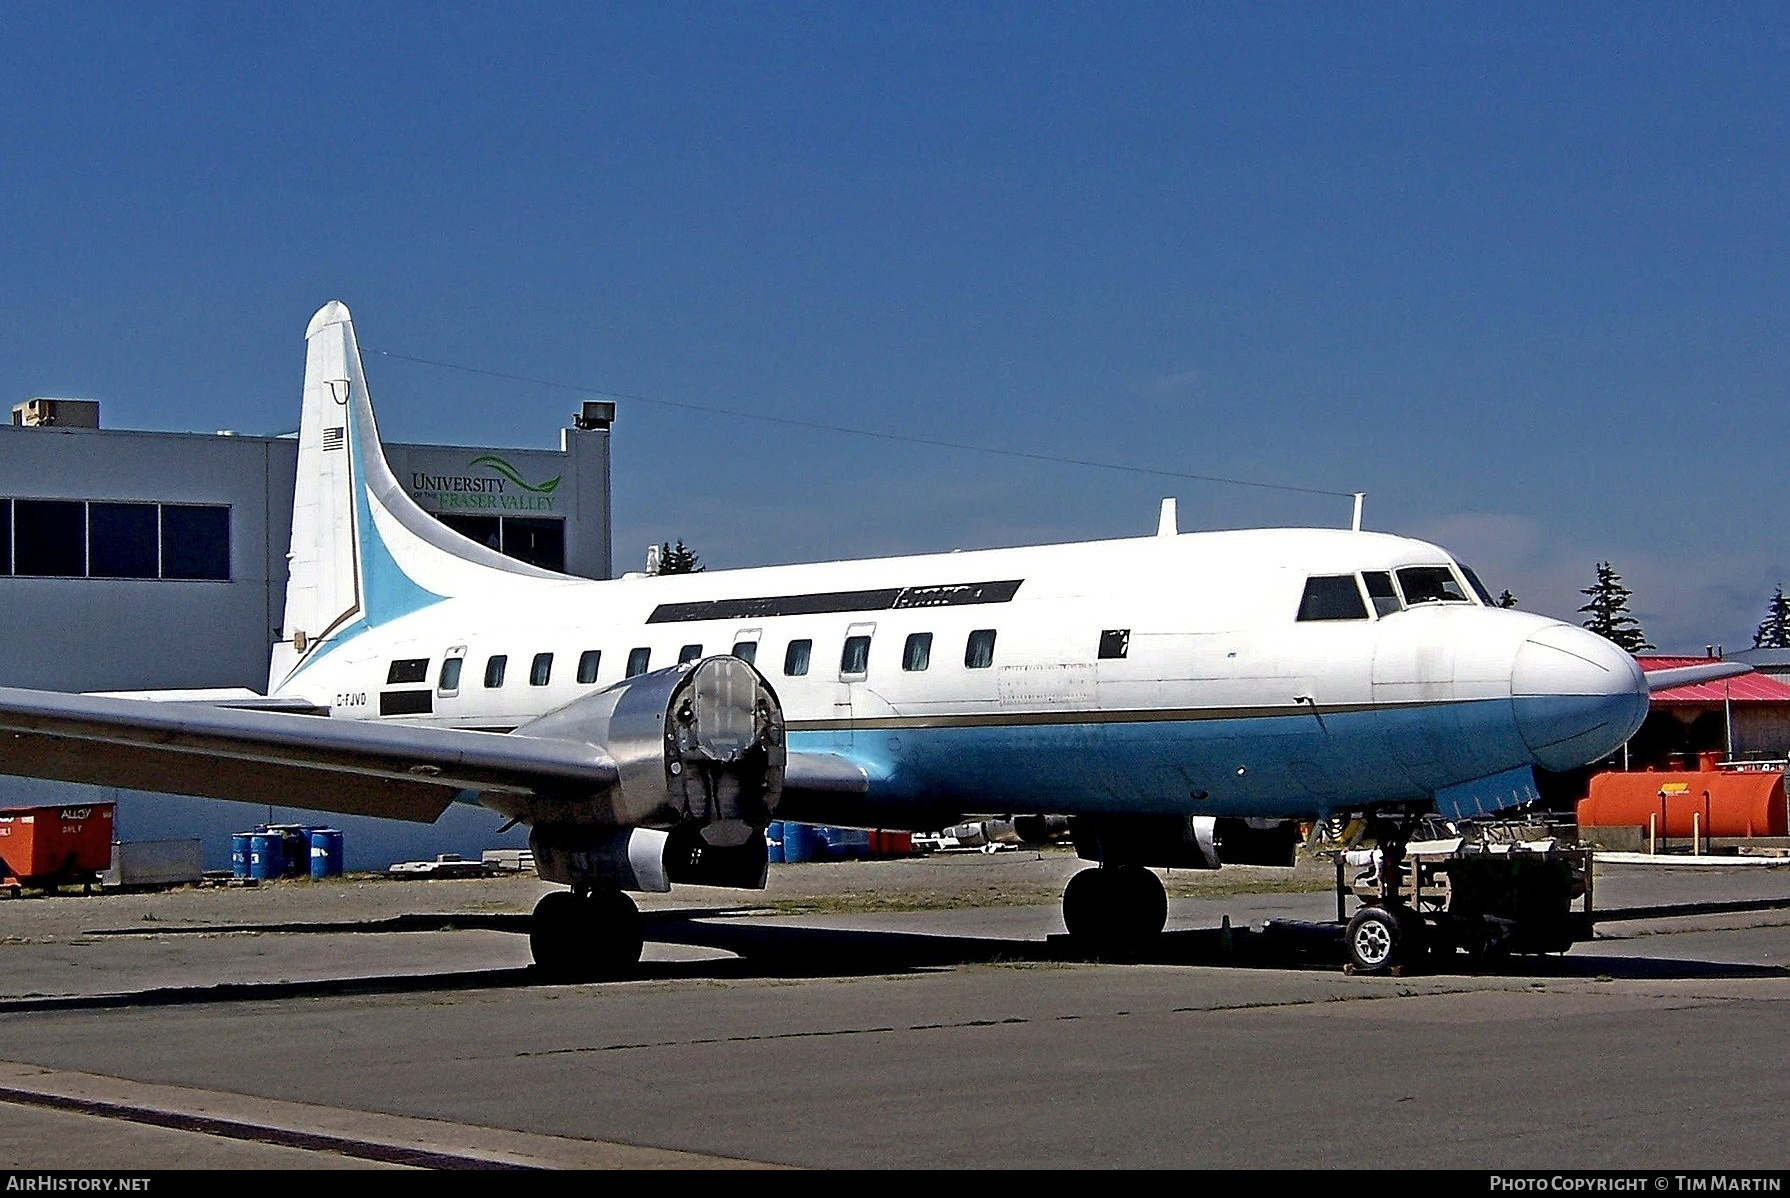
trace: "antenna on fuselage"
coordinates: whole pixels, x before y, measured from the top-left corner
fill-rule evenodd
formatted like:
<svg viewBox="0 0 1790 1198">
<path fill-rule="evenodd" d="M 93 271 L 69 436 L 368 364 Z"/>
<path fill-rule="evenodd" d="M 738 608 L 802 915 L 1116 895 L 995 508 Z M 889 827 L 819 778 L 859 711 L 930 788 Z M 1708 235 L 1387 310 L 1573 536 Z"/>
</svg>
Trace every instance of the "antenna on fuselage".
<svg viewBox="0 0 1790 1198">
<path fill-rule="evenodd" d="M 1362 511 L 1365 492 L 1355 492 L 1353 496 L 1353 508 L 1352 531 L 1360 532 L 1362 528 Z"/>
<path fill-rule="evenodd" d="M 1176 499 L 1172 497 L 1162 498 L 1160 510 L 1157 536 L 1170 537 L 1178 535 L 1176 515 Z"/>
</svg>

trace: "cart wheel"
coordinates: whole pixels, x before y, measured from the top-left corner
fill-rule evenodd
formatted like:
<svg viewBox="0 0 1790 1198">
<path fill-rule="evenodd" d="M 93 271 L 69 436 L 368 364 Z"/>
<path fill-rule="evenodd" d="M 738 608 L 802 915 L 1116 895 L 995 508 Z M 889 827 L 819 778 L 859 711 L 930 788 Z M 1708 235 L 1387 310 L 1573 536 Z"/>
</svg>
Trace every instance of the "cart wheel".
<svg viewBox="0 0 1790 1198">
<path fill-rule="evenodd" d="M 1403 962 L 1410 947 L 1410 938 L 1407 926 L 1392 910 L 1370 905 L 1358 911 L 1348 923 L 1345 939 L 1349 962 L 1353 972 L 1365 974 L 1381 974 L 1389 971 Z"/>
</svg>

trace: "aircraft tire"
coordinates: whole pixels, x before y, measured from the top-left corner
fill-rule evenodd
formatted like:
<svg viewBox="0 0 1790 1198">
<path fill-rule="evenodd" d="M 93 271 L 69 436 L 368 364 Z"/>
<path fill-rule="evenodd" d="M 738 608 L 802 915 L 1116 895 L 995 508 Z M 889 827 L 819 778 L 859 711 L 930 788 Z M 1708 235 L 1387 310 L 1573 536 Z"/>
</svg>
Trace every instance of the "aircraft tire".
<svg viewBox="0 0 1790 1198">
<path fill-rule="evenodd" d="M 624 976 L 634 971 L 639 964 L 644 942 L 642 919 L 637 905 L 626 893 L 618 889 L 594 891 L 585 899 L 590 908 L 589 960 L 597 976 L 610 977 Z"/>
<path fill-rule="evenodd" d="M 532 916 L 529 935 L 531 954 L 536 968 L 550 977 L 561 978 L 575 975 L 580 957 L 578 950 L 581 929 L 585 923 L 585 899 L 570 891 L 555 891 L 542 897 L 537 903 Z"/>
<path fill-rule="evenodd" d="M 1393 911 L 1383 907 L 1367 906 L 1356 912 L 1347 925 L 1345 944 L 1351 971 L 1360 974 L 1382 974 L 1390 971 L 1403 963 L 1411 947 L 1411 938 L 1408 925 Z"/>
<path fill-rule="evenodd" d="M 1166 893 L 1158 876 L 1146 867 L 1126 865 L 1083 870 L 1071 878 L 1064 892 L 1063 913 L 1065 925 L 1073 939 L 1101 952 L 1131 954 L 1143 948 L 1165 928 L 1167 913 Z"/>
</svg>

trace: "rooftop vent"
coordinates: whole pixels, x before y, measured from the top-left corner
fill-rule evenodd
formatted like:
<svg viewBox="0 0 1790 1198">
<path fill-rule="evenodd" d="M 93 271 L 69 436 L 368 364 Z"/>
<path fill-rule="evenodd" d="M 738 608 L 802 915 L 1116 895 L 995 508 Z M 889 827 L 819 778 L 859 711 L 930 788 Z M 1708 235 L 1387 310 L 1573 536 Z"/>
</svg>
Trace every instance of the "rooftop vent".
<svg viewBox="0 0 1790 1198">
<path fill-rule="evenodd" d="M 12 422 L 15 426 L 36 427 L 66 427 L 99 428 L 99 402 L 91 400 L 37 397 L 12 406 Z"/>
</svg>

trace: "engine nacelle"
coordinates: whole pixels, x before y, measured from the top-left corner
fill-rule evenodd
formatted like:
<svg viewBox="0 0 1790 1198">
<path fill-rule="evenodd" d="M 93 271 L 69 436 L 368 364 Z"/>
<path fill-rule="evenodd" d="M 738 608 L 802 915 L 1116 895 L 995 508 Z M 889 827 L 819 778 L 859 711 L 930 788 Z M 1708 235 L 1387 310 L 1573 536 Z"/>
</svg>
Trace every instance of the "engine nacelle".
<svg viewBox="0 0 1790 1198">
<path fill-rule="evenodd" d="M 1120 864 L 1189 869 L 1217 869 L 1223 864 L 1292 867 L 1300 834 L 1294 821 L 1202 816 L 1118 816 L 1114 817 L 1071 817 L 1071 835 L 1078 854 L 1082 859 Z"/>
<path fill-rule="evenodd" d="M 610 882 L 632 889 L 663 890 L 665 881 L 692 881 L 691 872 L 717 871 L 720 878 L 753 874 L 751 865 L 725 864 L 739 850 L 758 861 L 756 885 L 762 885 L 764 836 L 781 792 L 786 761 L 782 711 L 775 694 L 750 663 L 727 655 L 633 677 L 566 705 L 519 728 L 513 735 L 584 741 L 602 747 L 617 767 L 617 783 L 598 793 L 484 798 L 488 805 L 532 825 L 538 872 L 549 881 Z"/>
</svg>

